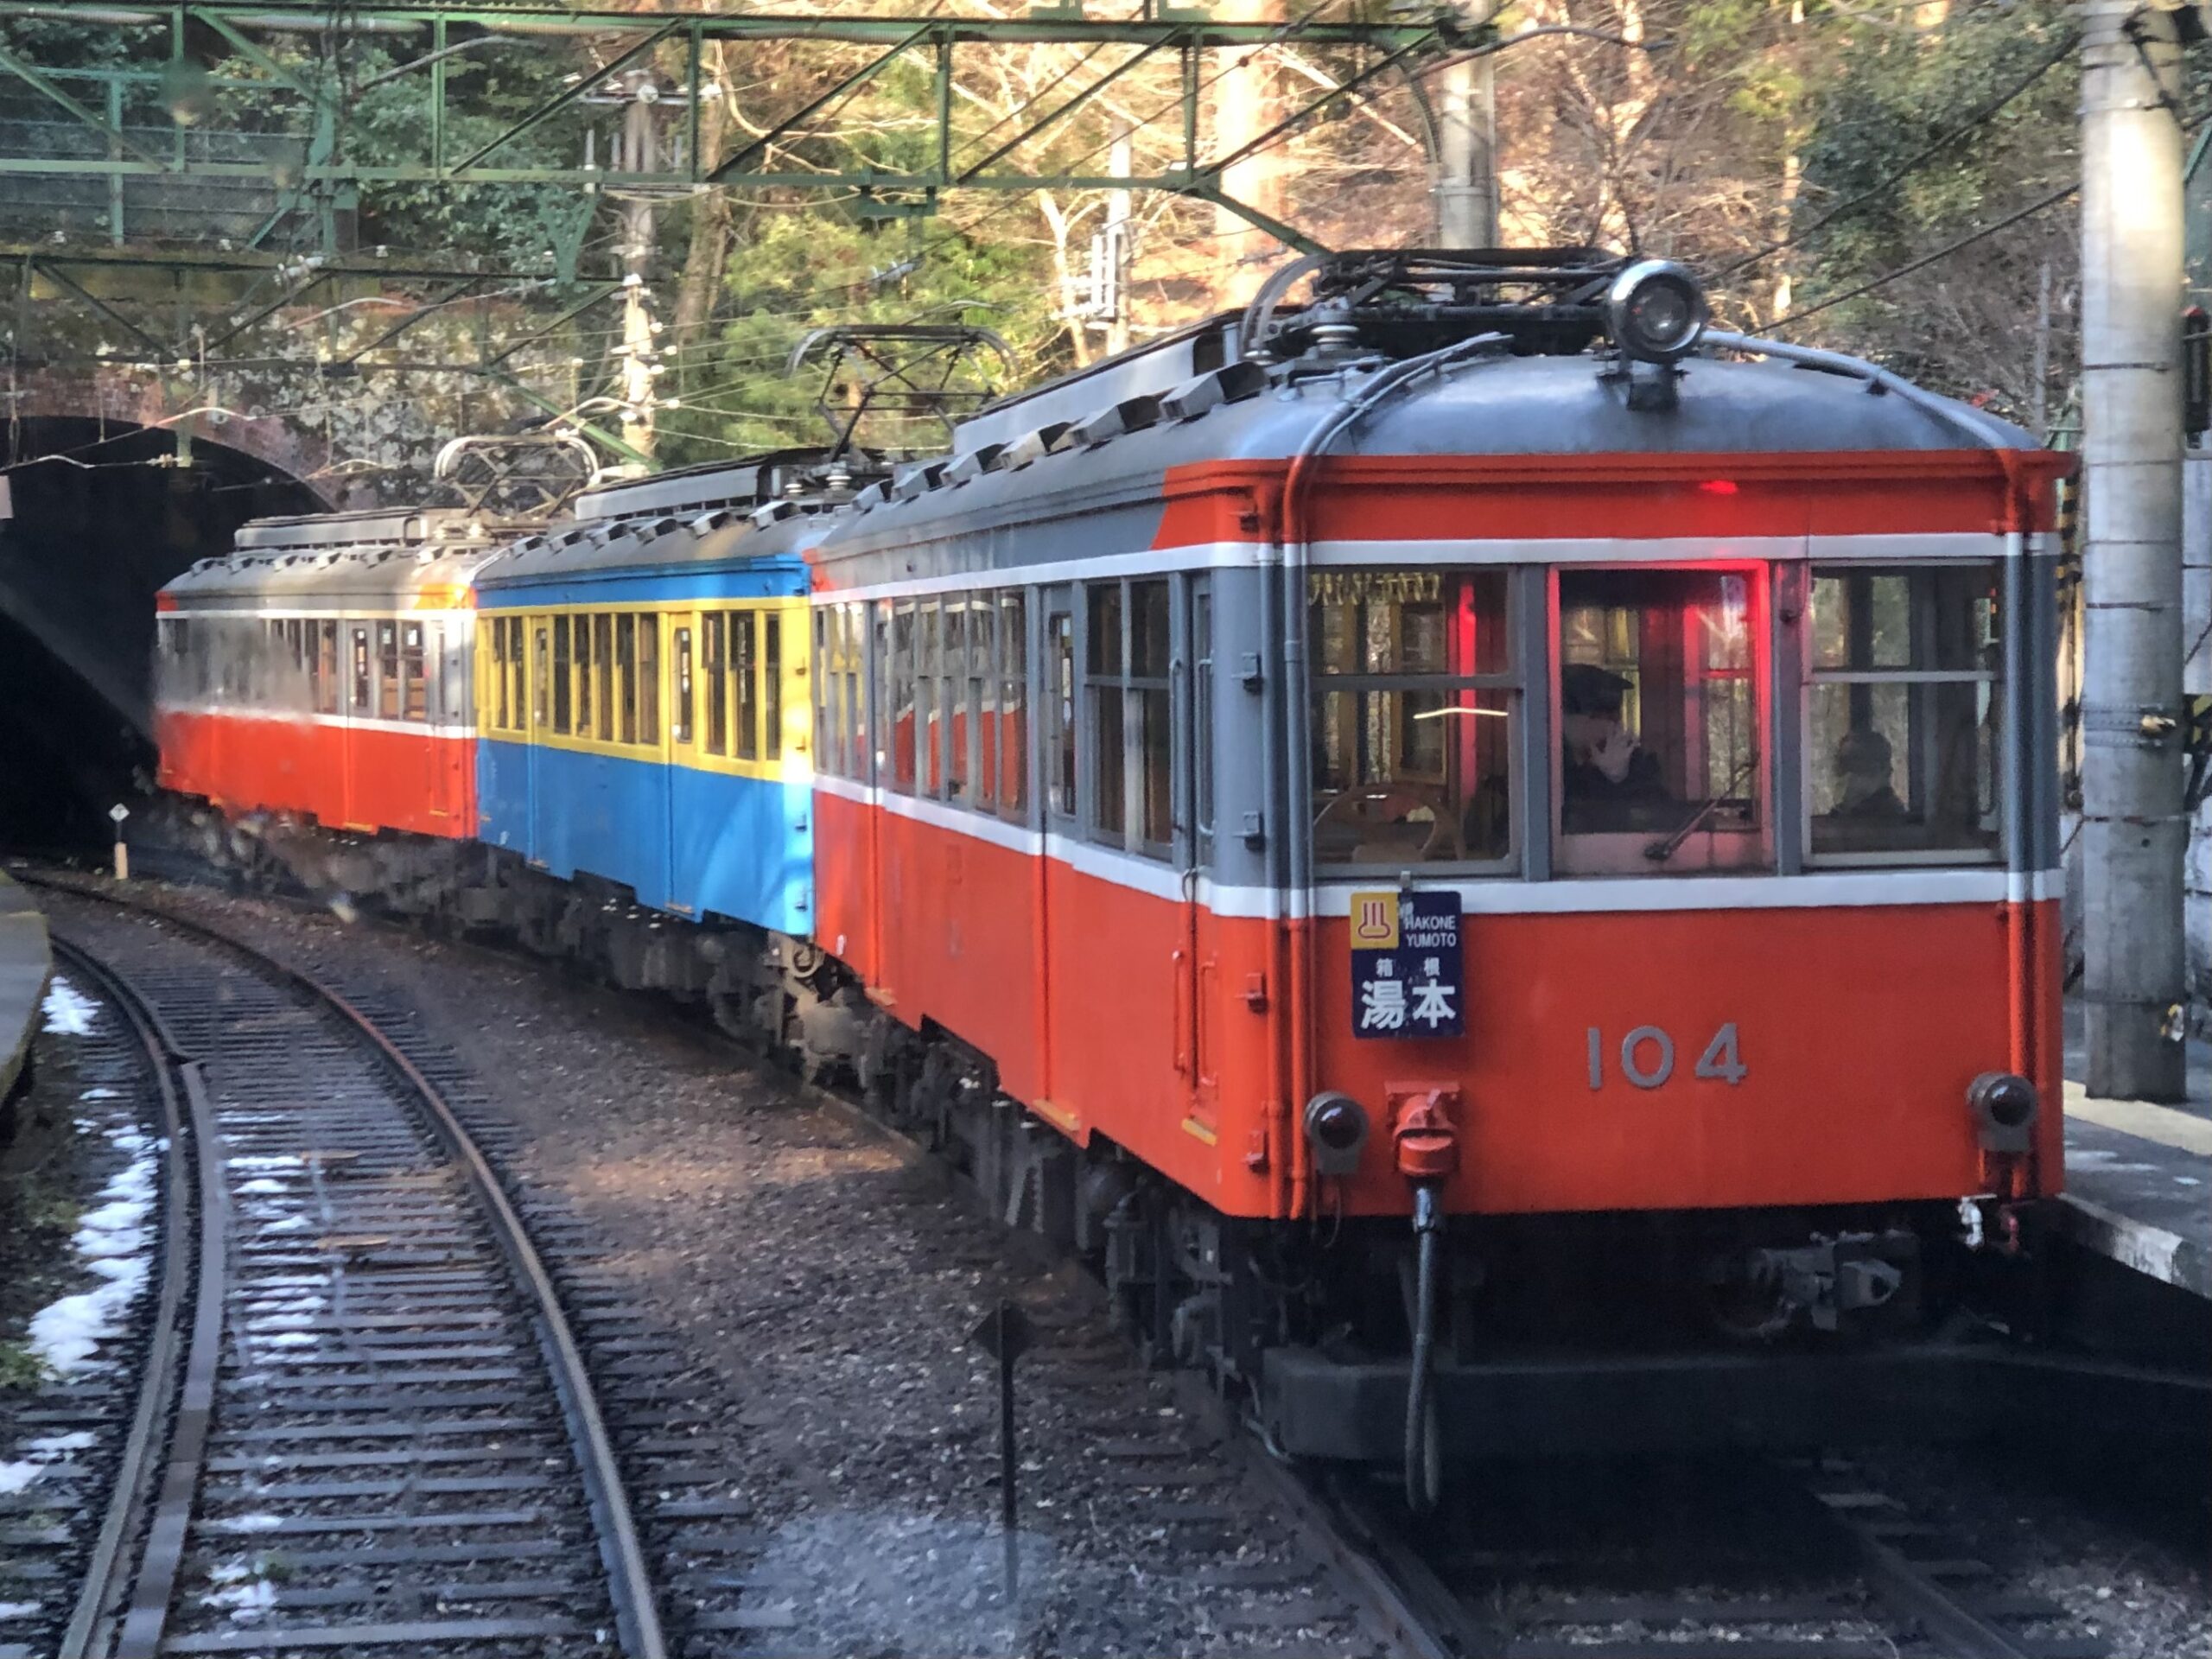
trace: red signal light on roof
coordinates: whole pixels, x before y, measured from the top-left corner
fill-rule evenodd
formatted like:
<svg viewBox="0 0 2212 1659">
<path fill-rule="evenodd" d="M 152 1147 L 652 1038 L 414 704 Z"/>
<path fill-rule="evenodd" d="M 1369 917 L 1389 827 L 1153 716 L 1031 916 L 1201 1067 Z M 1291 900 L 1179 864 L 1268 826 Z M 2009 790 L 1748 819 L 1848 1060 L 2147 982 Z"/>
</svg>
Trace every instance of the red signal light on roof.
<svg viewBox="0 0 2212 1659">
<path fill-rule="evenodd" d="M 1708 480 L 1700 483 L 1697 487 L 1702 493 L 1720 496 L 1734 496 L 1739 492 L 1736 481 L 1726 480 Z"/>
</svg>

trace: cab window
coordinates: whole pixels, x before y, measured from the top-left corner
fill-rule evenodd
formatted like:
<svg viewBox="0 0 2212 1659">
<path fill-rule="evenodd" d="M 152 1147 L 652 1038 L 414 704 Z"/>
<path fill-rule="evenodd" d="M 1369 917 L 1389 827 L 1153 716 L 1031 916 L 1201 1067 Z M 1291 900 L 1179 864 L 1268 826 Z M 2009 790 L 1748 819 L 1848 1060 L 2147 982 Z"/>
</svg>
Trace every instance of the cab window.
<svg viewBox="0 0 2212 1659">
<path fill-rule="evenodd" d="M 1758 575 L 1754 571 L 1571 569 L 1559 573 L 1556 654 L 1558 861 L 1562 871 L 1587 874 L 1658 874 L 1761 868 L 1770 857 L 1761 806 L 1764 760 L 1760 715 Z"/>
<path fill-rule="evenodd" d="M 2001 645 L 1996 566 L 1979 565 L 1937 568 L 1814 568 L 1805 769 L 1810 857 L 1821 862 L 1944 861 L 1997 856 L 1999 845 L 1999 776 Z"/>
<path fill-rule="evenodd" d="M 1310 821 L 1318 866 L 1402 868 L 1415 862 L 1500 866 L 1513 856 L 1512 787 L 1516 692 L 1508 621 L 1509 577 L 1504 571 L 1360 568 L 1315 571 L 1308 578 L 1309 648 L 1313 655 Z"/>
</svg>

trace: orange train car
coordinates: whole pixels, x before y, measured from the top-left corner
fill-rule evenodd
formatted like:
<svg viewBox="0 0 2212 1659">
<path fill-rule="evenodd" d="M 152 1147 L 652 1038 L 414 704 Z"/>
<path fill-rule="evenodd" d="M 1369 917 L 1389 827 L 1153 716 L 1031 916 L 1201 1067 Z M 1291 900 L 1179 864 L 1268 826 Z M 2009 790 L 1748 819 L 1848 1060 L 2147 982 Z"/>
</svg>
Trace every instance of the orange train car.
<svg viewBox="0 0 2212 1659">
<path fill-rule="evenodd" d="M 1287 1452 L 1406 1462 L 1417 1495 L 1455 1452 L 1540 1441 L 1596 1446 L 1663 1417 L 1732 1436 L 1923 1373 L 1968 1257 L 2061 1182 L 2051 457 L 2012 427 L 1852 359 L 1714 332 L 1687 272 L 1572 251 L 1536 255 L 1335 255 L 1289 268 L 1250 307 L 1001 404 L 960 428 L 953 453 L 876 486 L 810 554 L 817 566 L 816 938 L 898 1033 L 871 1051 L 874 1082 L 893 1113 L 939 1128 L 997 1202 L 1090 1246 L 1157 1342 L 1239 1390 Z"/>
<path fill-rule="evenodd" d="M 170 582 L 158 597 L 156 686 L 161 786 L 209 803 L 234 817 L 264 811 L 308 820 L 336 830 L 391 831 L 447 839 L 474 836 L 476 746 L 469 699 L 474 572 L 497 552 L 480 516 L 450 508 L 257 521 L 240 530 L 230 556 L 202 561 Z"/>
</svg>

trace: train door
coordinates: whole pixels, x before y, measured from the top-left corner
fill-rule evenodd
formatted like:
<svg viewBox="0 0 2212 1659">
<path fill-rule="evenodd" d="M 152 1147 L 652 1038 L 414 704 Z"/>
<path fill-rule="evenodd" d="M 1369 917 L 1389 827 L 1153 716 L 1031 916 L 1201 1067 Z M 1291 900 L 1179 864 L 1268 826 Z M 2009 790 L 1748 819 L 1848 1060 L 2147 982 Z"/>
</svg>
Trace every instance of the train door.
<svg viewBox="0 0 2212 1659">
<path fill-rule="evenodd" d="M 348 679 L 346 721 L 341 734 L 338 757 L 339 788 L 344 823 L 359 827 L 365 820 L 356 782 L 361 759 L 365 723 L 374 713 L 374 677 L 370 623 L 360 621 L 348 623 Z"/>
<path fill-rule="evenodd" d="M 1178 839 L 1182 858 L 1183 938 L 1177 985 L 1177 1065 L 1189 1090 L 1191 1121 L 1210 1135 L 1217 1129 L 1217 1090 L 1207 1027 L 1208 1003 L 1217 970 L 1200 888 L 1211 874 L 1213 851 L 1213 673 L 1215 659 L 1211 575 L 1201 574 L 1188 579 L 1185 590 L 1184 624 L 1173 670 L 1176 749 L 1182 757 L 1176 768 Z"/>
</svg>

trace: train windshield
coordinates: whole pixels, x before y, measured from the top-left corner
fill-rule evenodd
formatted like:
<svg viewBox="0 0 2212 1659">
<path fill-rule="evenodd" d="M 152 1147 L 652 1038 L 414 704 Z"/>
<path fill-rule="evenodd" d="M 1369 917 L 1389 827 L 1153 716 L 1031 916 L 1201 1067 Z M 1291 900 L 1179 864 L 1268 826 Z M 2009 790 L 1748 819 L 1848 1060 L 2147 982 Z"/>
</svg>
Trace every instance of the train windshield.
<svg viewBox="0 0 2212 1659">
<path fill-rule="evenodd" d="M 1996 855 L 1999 842 L 1999 746 L 2000 645 L 1993 565 L 1886 569 L 1815 567 L 1808 719 L 1808 850 L 1815 859 L 1897 861 Z"/>
<path fill-rule="evenodd" d="M 1414 863 L 1500 865 L 1514 855 L 1510 785 L 1517 705 L 1507 626 L 1507 576 L 1501 571 L 1359 568 L 1317 571 L 1308 579 L 1309 632 L 1313 654 L 1311 804 L 1314 858 L 1321 867 L 1402 867 Z"/>
<path fill-rule="evenodd" d="M 1767 859 L 1761 808 L 1764 763 L 1754 571 L 1605 569 L 1562 571 L 1558 577 L 1559 864 L 1567 872 L 1628 874 L 1757 867 Z"/>
</svg>

